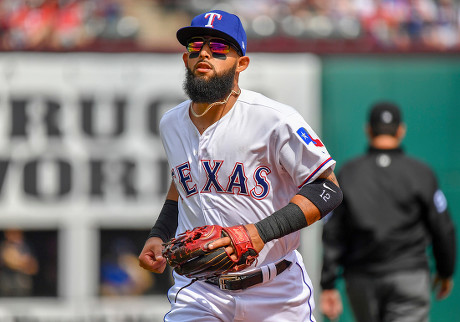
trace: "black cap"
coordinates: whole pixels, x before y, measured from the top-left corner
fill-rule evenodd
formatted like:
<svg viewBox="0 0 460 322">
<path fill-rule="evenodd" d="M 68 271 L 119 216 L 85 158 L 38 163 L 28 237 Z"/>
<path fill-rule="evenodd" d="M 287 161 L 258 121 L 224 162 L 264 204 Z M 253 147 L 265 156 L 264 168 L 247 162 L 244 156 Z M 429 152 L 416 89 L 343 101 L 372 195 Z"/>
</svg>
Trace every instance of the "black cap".
<svg viewBox="0 0 460 322">
<path fill-rule="evenodd" d="M 396 104 L 389 102 L 379 102 L 374 104 L 371 108 L 369 116 L 369 124 L 371 128 L 373 136 L 384 134 L 395 135 L 398 127 L 402 121 L 401 112 L 399 108 Z"/>
</svg>

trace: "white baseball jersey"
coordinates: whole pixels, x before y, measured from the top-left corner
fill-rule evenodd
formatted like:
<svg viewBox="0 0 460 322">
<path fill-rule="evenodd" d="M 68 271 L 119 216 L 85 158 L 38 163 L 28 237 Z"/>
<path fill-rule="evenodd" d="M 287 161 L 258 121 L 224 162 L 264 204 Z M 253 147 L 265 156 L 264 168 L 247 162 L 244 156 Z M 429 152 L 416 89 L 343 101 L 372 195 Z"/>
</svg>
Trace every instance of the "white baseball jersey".
<svg viewBox="0 0 460 322">
<path fill-rule="evenodd" d="M 258 222 L 286 205 L 303 184 L 313 181 L 327 168 L 334 167 L 335 163 L 318 137 L 298 112 L 293 108 L 270 99 L 260 94 L 243 89 L 232 109 L 218 121 L 205 130 L 201 135 L 189 117 L 190 100 L 183 102 L 165 114 L 160 123 L 160 132 L 175 185 L 180 196 L 177 234 L 197 226 L 212 225 L 231 226 Z M 266 244 L 253 265 L 259 266 L 277 261 L 299 247 L 301 233 L 298 231 Z"/>
</svg>

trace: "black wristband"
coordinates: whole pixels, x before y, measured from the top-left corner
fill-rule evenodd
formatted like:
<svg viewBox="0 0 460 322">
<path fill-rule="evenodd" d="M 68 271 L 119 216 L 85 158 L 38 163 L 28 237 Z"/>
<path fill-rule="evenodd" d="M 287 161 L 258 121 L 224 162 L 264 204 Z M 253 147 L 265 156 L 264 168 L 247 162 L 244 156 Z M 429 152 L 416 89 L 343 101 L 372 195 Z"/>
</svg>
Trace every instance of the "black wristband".
<svg viewBox="0 0 460 322">
<path fill-rule="evenodd" d="M 339 206 L 343 198 L 343 194 L 341 189 L 331 181 L 326 179 L 318 179 L 313 182 L 309 184 L 305 184 L 299 191 L 297 194 L 302 196 L 308 199 L 317 207 L 320 212 L 322 218 L 338 206 Z"/>
<path fill-rule="evenodd" d="M 265 243 L 274 239 L 277 239 L 308 226 L 305 216 L 299 206 L 293 203 L 289 203 L 288 205 L 275 212 L 271 215 L 256 223 L 254 223 L 262 240 Z"/>
<path fill-rule="evenodd" d="M 177 229 L 178 223 L 178 202 L 173 200 L 166 200 L 155 224 L 152 228 L 149 234 L 147 239 L 153 237 L 157 237 L 161 238 L 165 243 L 174 236 Z"/>
</svg>

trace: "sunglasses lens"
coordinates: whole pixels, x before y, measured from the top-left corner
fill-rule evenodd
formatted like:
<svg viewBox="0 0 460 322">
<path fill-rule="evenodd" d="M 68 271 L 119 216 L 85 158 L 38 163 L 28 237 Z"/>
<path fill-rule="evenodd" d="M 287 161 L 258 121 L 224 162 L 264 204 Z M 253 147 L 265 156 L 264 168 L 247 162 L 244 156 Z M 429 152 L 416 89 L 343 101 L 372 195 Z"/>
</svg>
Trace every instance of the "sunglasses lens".
<svg viewBox="0 0 460 322">
<path fill-rule="evenodd" d="M 202 47 L 203 47 L 203 41 L 192 41 L 187 44 L 187 51 L 190 53 L 195 53 L 200 52 Z"/>
<path fill-rule="evenodd" d="M 211 41 L 209 44 L 210 48 L 213 53 L 222 54 L 228 54 L 230 50 L 230 46 L 227 44 L 217 41 Z"/>
<path fill-rule="evenodd" d="M 209 47 L 212 53 L 219 54 L 228 54 L 230 50 L 230 45 L 226 43 L 219 39 L 211 39 L 209 42 Z M 204 44 L 208 42 L 203 39 L 199 38 L 194 38 L 196 39 L 191 39 L 188 43 L 186 48 L 189 53 L 199 53 L 202 49 L 204 45 Z"/>
</svg>

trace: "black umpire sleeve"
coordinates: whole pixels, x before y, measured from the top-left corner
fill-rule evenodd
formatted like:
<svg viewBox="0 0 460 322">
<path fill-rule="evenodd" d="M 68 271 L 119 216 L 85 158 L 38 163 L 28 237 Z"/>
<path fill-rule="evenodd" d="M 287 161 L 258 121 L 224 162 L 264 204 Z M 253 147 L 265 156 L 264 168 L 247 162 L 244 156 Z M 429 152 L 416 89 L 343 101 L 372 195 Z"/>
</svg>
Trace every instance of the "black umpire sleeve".
<svg viewBox="0 0 460 322">
<path fill-rule="evenodd" d="M 436 269 L 439 276 L 446 278 L 450 277 L 454 274 L 456 258 L 456 239 L 455 228 L 447 207 L 447 201 L 442 191 L 439 189 L 437 181 L 433 173 L 429 179 L 430 183 L 425 195 L 423 196 L 425 208 L 424 210 L 426 227 L 429 232 L 431 237 L 432 249 L 436 264 Z"/>
<path fill-rule="evenodd" d="M 341 272 L 344 259 L 346 255 L 348 242 L 347 241 L 347 233 L 345 215 L 346 203 L 345 201 L 323 219 L 324 224 L 323 227 L 322 239 L 323 249 L 323 259 L 320 284 L 323 289 L 331 289 L 335 288 L 335 283 Z"/>
</svg>

